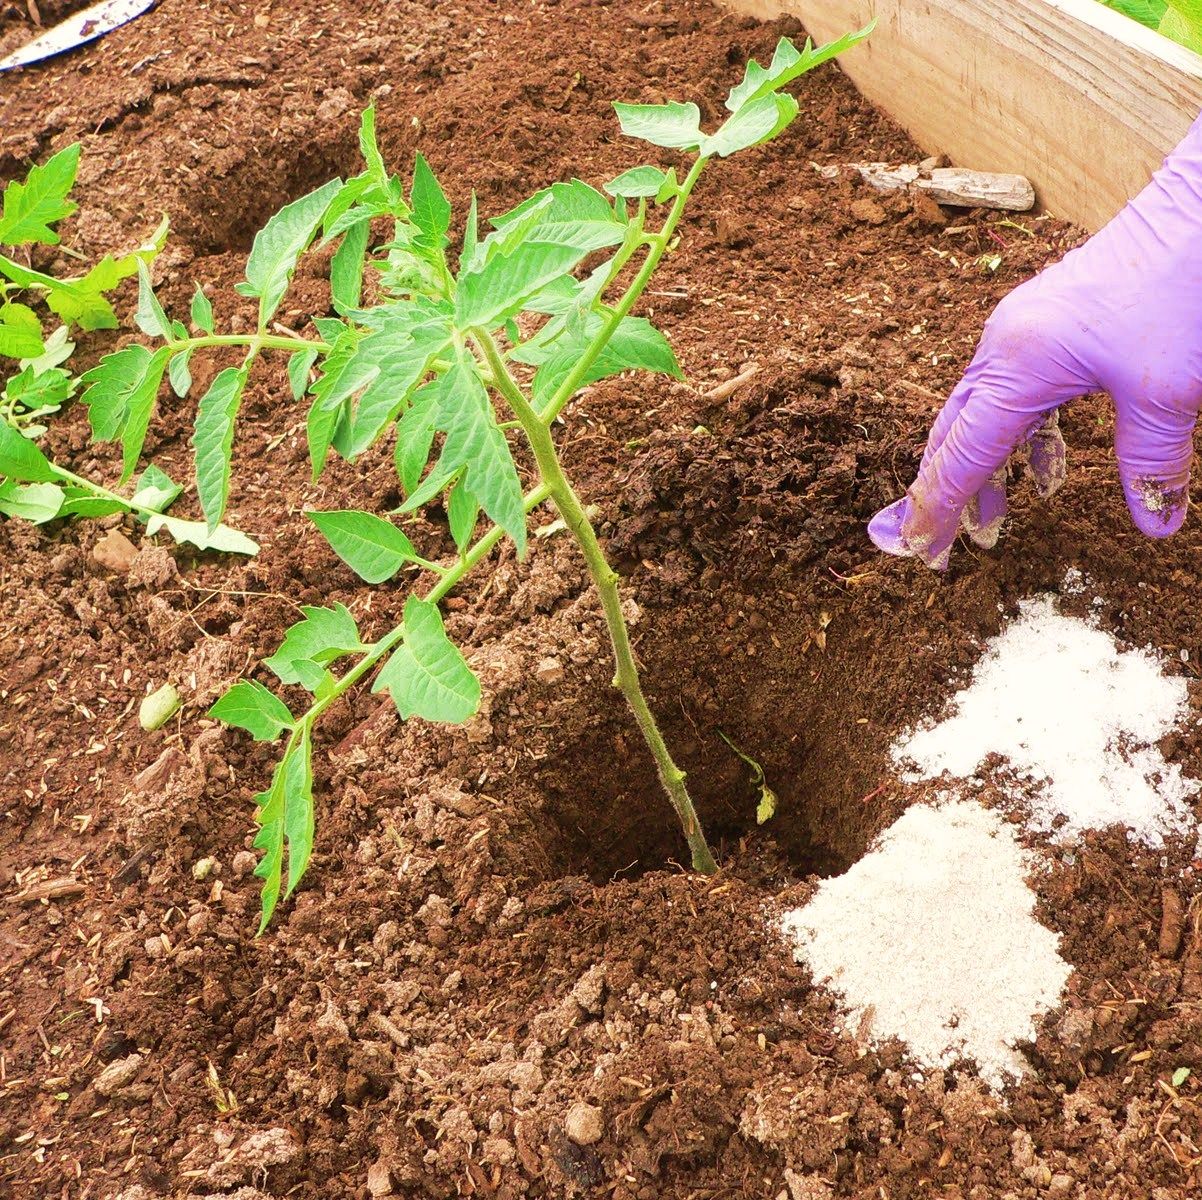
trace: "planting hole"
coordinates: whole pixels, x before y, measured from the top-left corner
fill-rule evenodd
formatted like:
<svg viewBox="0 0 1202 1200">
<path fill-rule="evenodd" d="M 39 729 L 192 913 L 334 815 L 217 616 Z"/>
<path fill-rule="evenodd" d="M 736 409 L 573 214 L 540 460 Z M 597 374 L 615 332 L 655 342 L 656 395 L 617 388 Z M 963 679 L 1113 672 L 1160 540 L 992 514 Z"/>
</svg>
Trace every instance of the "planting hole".
<svg viewBox="0 0 1202 1200">
<path fill-rule="evenodd" d="M 174 232 L 189 241 L 200 254 L 249 253 L 255 234 L 280 207 L 310 192 L 332 178 L 347 176 L 357 169 L 354 140 L 349 138 L 345 146 L 309 145 L 301 153 L 282 147 L 273 153 L 246 157 L 228 170 L 195 173 L 180 198 L 182 205 L 173 220 Z"/>
<path fill-rule="evenodd" d="M 648 697 L 667 740 L 677 753 L 710 843 L 720 861 L 744 837 L 775 842 L 798 877 L 839 875 L 857 860 L 904 807 L 900 789 L 890 786 L 889 743 L 898 728 L 916 717 L 906 684 L 887 657 L 876 653 L 867 635 L 847 631 L 823 653 L 811 644 L 812 621 L 784 611 L 765 617 L 775 636 L 755 639 L 756 657 L 716 665 L 712 647 L 721 641 L 713 611 L 663 611 L 646 614 L 658 631 L 642 643 Z M 494 789 L 527 818 L 524 829 L 514 830 L 524 870 L 545 878 L 579 875 L 598 882 L 689 862 L 679 826 L 660 789 L 651 760 L 619 696 L 597 674 L 592 681 L 569 677 L 564 683 L 575 695 L 579 726 L 552 730 L 555 740 L 536 767 L 513 772 Z M 751 769 L 723 739 L 722 734 L 760 764 L 777 800 L 776 815 L 760 826 L 755 817 L 760 794 Z M 799 661 L 817 678 L 803 688 L 798 679 Z M 675 625 L 694 632 L 677 637 Z"/>
</svg>

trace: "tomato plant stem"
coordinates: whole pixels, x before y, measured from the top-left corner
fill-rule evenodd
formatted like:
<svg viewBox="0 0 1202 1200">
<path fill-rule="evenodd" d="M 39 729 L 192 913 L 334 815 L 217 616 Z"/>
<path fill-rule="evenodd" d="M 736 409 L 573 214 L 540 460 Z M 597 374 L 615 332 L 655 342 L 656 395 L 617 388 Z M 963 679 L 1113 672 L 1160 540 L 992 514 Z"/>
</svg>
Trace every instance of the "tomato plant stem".
<svg viewBox="0 0 1202 1200">
<path fill-rule="evenodd" d="M 623 693 L 656 763 L 658 777 L 678 817 L 690 849 L 693 868 L 706 875 L 718 871 L 685 783 L 686 775 L 674 761 L 644 695 L 621 603 L 617 576 L 606 557 L 584 507 L 561 466 L 550 430 L 542 415 L 534 409 L 510 373 L 491 333 L 476 331 L 475 339 L 496 381 L 498 389 L 523 427 L 548 495 L 582 551 L 590 576 L 598 590 L 617 668 L 612 684 Z"/>
</svg>

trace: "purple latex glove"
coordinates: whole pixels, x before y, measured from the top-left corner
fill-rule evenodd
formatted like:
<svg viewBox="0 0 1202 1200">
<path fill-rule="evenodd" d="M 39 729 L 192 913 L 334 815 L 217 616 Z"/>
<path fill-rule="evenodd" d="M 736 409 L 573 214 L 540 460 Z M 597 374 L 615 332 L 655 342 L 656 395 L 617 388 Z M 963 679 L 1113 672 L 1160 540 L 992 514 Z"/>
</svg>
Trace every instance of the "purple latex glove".
<svg viewBox="0 0 1202 1200">
<path fill-rule="evenodd" d="M 1144 190 L 1095 236 L 1004 298 L 987 321 L 974 359 L 933 424 L 918 476 L 905 497 L 877 513 L 868 526 L 871 539 L 884 552 L 917 556 L 933 568 L 944 569 L 960 524 L 979 546 L 994 546 L 1006 512 L 1005 473 L 1010 453 L 1026 443 L 1039 494 L 1049 497 L 1064 479 L 1064 450 L 1056 419 L 1057 406 L 1086 392 L 1104 390 L 1112 396 L 1116 411 L 1115 450 L 1128 507 L 1140 531 L 1161 538 L 1179 529 L 1186 515 L 1193 429 L 1202 400 L 1202 116 Z"/>
</svg>

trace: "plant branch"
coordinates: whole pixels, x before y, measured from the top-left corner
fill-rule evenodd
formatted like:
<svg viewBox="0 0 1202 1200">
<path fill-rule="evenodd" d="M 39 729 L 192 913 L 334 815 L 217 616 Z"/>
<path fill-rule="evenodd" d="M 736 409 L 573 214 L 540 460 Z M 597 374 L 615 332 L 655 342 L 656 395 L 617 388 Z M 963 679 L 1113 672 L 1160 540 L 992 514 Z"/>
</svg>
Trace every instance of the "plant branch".
<svg viewBox="0 0 1202 1200">
<path fill-rule="evenodd" d="M 167 343 L 174 354 L 206 347 L 223 346 L 246 346 L 252 348 L 256 354 L 262 349 L 313 350 L 323 353 L 330 349 L 328 344 L 319 340 L 264 334 L 224 334 L 220 335 L 205 335 Z"/>
<path fill-rule="evenodd" d="M 591 577 L 599 594 L 617 668 L 612 684 L 623 693 L 655 761 L 659 779 L 679 819 L 691 852 L 693 869 L 710 875 L 718 870 L 685 784 L 685 774 L 673 759 L 643 693 L 637 667 L 621 605 L 617 575 L 606 558 L 595 531 L 580 500 L 562 468 L 547 423 L 526 398 L 509 371 L 492 335 L 484 331 L 476 331 L 474 339 L 496 380 L 498 389 L 522 424 L 548 494 L 579 545 Z M 695 180 L 696 167 L 689 177 Z"/>
<path fill-rule="evenodd" d="M 627 316 L 645 289 L 669 245 L 694 186 L 710 159 L 700 156 L 694 163 L 683 182 L 664 223 L 658 233 L 646 239 L 649 251 L 634 279 L 567 377 L 561 383 L 541 414 L 541 421 L 549 425 L 579 389 L 589 370 L 610 340 L 621 321 Z"/>
<path fill-rule="evenodd" d="M 403 626 L 398 626 L 375 642 L 364 656 L 335 682 L 328 694 L 314 704 L 297 722 L 297 728 L 304 722 L 313 723 L 327 707 L 368 674 L 393 649 L 404 639 Z M 430 603 L 437 603 L 444 597 L 500 542 L 506 533 L 498 526 L 493 526 L 448 568 L 426 563 L 422 560 L 418 563 L 441 573 L 441 578 L 422 599 Z M 528 513 L 550 497 L 550 488 L 544 483 L 526 492 L 523 498 L 524 509 Z"/>
<path fill-rule="evenodd" d="M 64 482 L 68 482 L 84 489 L 99 497 L 118 503 L 129 512 L 139 513 L 147 517 L 159 517 L 163 515 L 159 510 L 136 503 L 131 499 L 123 496 L 67 469 L 51 461 L 50 467 Z"/>
</svg>

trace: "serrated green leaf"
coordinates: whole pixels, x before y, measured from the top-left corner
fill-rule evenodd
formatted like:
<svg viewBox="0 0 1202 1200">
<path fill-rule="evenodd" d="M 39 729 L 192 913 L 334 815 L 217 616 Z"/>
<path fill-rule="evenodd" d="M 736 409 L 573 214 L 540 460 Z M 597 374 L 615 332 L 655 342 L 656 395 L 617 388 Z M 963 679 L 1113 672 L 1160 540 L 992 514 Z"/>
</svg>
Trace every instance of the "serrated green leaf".
<svg viewBox="0 0 1202 1200">
<path fill-rule="evenodd" d="M 115 328 L 117 322 L 111 306 L 96 290 L 83 288 L 78 281 L 59 280 L 21 265 L 0 254 L 0 274 L 20 287 L 36 288 L 45 292 L 47 306 L 65 320 L 80 324 L 86 329 Z"/>
<path fill-rule="evenodd" d="M 43 164 L 32 166 L 23 182 L 13 181 L 6 186 L 0 206 L 0 244 L 13 246 L 33 243 L 58 244 L 61 238 L 49 227 L 72 214 L 78 206 L 66 198 L 75 181 L 81 148 L 77 142 L 55 154 Z"/>
<path fill-rule="evenodd" d="M 509 253 L 524 242 L 537 242 L 569 246 L 588 252 L 620 243 L 626 235 L 626 223 L 618 218 L 610 203 L 602 193 L 579 179 L 556 183 L 536 193 L 509 212 L 492 220 L 495 232 L 489 235 L 482 248 L 486 258 L 496 253 Z"/>
<path fill-rule="evenodd" d="M 400 181 L 390 176 L 378 147 L 376 135 L 376 114 L 373 102 L 362 114 L 359 135 L 359 147 L 367 168 L 366 174 L 371 183 L 387 196 L 394 205 L 398 216 L 402 215 L 408 210 L 402 199 Z"/>
<path fill-rule="evenodd" d="M 588 301 L 583 294 L 584 284 L 572 276 L 564 275 L 552 280 L 533 297 L 528 302 L 526 311 L 551 316 L 564 316 L 577 307 L 587 306 Z"/>
<path fill-rule="evenodd" d="M 59 516 L 65 500 L 65 494 L 62 488 L 52 483 L 21 484 L 8 480 L 0 484 L 0 514 L 23 519 L 35 524 L 42 524 Z"/>
<path fill-rule="evenodd" d="M 23 369 L 30 369 L 39 377 L 50 372 L 68 359 L 74 351 L 75 343 L 69 339 L 69 331 L 67 325 L 60 325 L 45 341 L 43 353 L 35 358 L 23 361 L 20 365 Z M 71 393 L 75 390 L 76 381 L 72 380 Z"/>
<path fill-rule="evenodd" d="M 664 104 L 650 105 L 617 103 L 613 105 L 624 134 L 662 147 L 695 151 L 703 137 L 700 127 L 700 111 L 696 104 L 671 102 Z"/>
<path fill-rule="evenodd" d="M 552 204 L 550 189 L 542 189 L 505 214 L 492 219 L 493 229 L 479 246 L 473 269 L 478 270 L 490 259 L 496 255 L 510 253 L 524 242 L 534 240 L 532 233 Z"/>
<path fill-rule="evenodd" d="M 97 366 L 82 376 L 82 382 L 87 386 L 81 400 L 87 405 L 95 440 L 120 441 L 123 449 L 122 483 L 131 476 L 140 456 L 150 419 L 170 354 L 166 346 L 152 353 L 140 344 L 132 344 L 100 360 Z"/>
<path fill-rule="evenodd" d="M 190 315 L 193 324 L 205 334 L 212 335 L 214 331 L 213 309 L 211 303 L 205 294 L 200 284 L 197 284 L 195 293 L 191 302 Z"/>
<path fill-rule="evenodd" d="M 1169 0 L 1168 7 L 1158 26 L 1158 32 L 1185 47 L 1198 53 L 1202 53 L 1202 7 L 1194 0 Z"/>
<path fill-rule="evenodd" d="M 285 834 L 288 844 L 288 871 L 284 897 L 290 896 L 304 874 L 310 860 L 314 837 L 314 811 L 312 797 L 312 780 L 311 749 L 309 729 L 306 725 L 302 730 L 297 752 L 292 756 L 296 762 L 285 783 Z"/>
<path fill-rule="evenodd" d="M 28 483 L 43 483 L 55 481 L 58 477 L 49 461 L 35 444 L 26 438 L 5 420 L 0 419 L 0 475 L 14 481 Z"/>
<path fill-rule="evenodd" d="M 139 285 L 138 304 L 135 316 L 135 322 L 138 328 L 148 336 L 171 341 L 173 332 L 172 325 L 156 296 L 153 289 L 148 266 L 144 261 L 138 260 L 137 267 Z"/>
<path fill-rule="evenodd" d="M 372 445 L 403 411 L 412 392 L 428 370 L 432 360 L 450 346 L 452 336 L 444 314 L 435 304 L 420 299 L 376 308 L 360 315 L 367 333 L 355 343 L 352 353 L 342 365 L 338 378 L 320 390 L 323 405 L 335 406 L 356 393 L 360 393 L 345 421 L 334 430 L 333 445 L 345 458 L 352 459 Z"/>
<path fill-rule="evenodd" d="M 346 327 L 343 321 L 337 318 L 321 317 L 312 317 L 312 322 L 321 340 L 331 344 Z"/>
<path fill-rule="evenodd" d="M 671 347 L 664 336 L 647 319 L 626 317 L 621 321 L 606 345 L 579 382 L 582 387 L 626 370 L 639 369 L 665 374 L 675 378 L 683 378 L 683 373 Z M 541 405 L 547 401 L 576 366 L 585 350 L 599 331 L 604 319 L 600 314 L 589 313 L 582 322 L 571 324 L 549 345 L 521 346 L 513 354 L 514 359 L 539 366 L 534 380 L 533 395 L 536 404 Z"/>
<path fill-rule="evenodd" d="M 307 868 L 311 856 L 314 833 L 310 728 L 304 723 L 275 770 L 270 788 L 255 797 L 258 805 L 257 820 L 260 828 L 254 842 L 255 848 L 265 852 L 254 872 L 262 881 L 260 935 L 270 921 L 282 893 L 285 898 L 292 892 Z M 283 864 L 286 844 L 288 859 L 287 884 L 283 883 Z"/>
<path fill-rule="evenodd" d="M 575 246 L 528 241 L 507 253 L 494 256 L 478 268 L 461 274 L 455 297 L 457 327 L 463 330 L 474 328 L 493 330 L 523 309 L 526 303 L 553 279 L 569 272 L 584 256 L 584 252 Z"/>
<path fill-rule="evenodd" d="M 296 659 L 293 664 L 296 676 L 296 682 L 313 694 L 315 699 L 319 699 L 328 692 L 331 685 L 337 683 L 330 671 L 318 663 L 311 660 Z"/>
<path fill-rule="evenodd" d="M 418 716 L 430 721 L 458 724 L 470 719 L 478 710 L 481 693 L 479 681 L 456 646 L 447 638 L 437 606 L 410 595 L 404 607 L 404 641 L 393 653 L 373 684 L 373 693 L 388 690 L 402 718 Z"/>
<path fill-rule="evenodd" d="M 199 403 L 193 440 L 198 494 L 210 531 L 215 530 L 224 513 L 228 499 L 232 449 L 236 420 L 247 378 L 247 368 L 228 367 L 220 371 Z"/>
<path fill-rule="evenodd" d="M 192 545 L 201 550 L 241 554 L 252 556 L 258 553 L 259 545 L 246 535 L 223 524 L 210 532 L 205 522 L 193 521 L 158 514 L 148 517 L 147 532 L 152 535 L 165 530 L 179 543 Z"/>
<path fill-rule="evenodd" d="M 657 197 L 667 178 L 666 173 L 658 168 L 648 165 L 633 168 L 624 172 L 604 185 L 604 190 L 611 195 L 626 198 Z"/>
<path fill-rule="evenodd" d="M 444 454 L 409 496 L 395 511 L 402 513 L 414 512 L 423 507 L 448 489 L 461 474 L 462 465 L 447 460 Z"/>
<path fill-rule="evenodd" d="M 98 365 L 83 375 L 81 381 L 86 386 L 81 401 L 87 406 L 94 439 L 100 441 L 110 441 L 118 438 L 126 423 L 130 394 L 146 382 L 148 367 L 154 355 L 144 346 L 135 343 L 105 356 Z"/>
<path fill-rule="evenodd" d="M 414 560 L 416 553 L 407 536 L 392 523 L 373 514 L 355 510 L 311 512 L 307 514 L 339 557 L 366 582 L 373 584 L 381 583 L 395 575 L 405 564 Z"/>
<path fill-rule="evenodd" d="M 339 682 L 330 670 L 324 670 L 321 678 L 312 689 L 315 701 L 322 701 L 335 694 Z"/>
<path fill-rule="evenodd" d="M 177 484 L 162 470 L 152 463 L 147 466 L 138 479 L 130 504 L 159 513 L 165 512 L 183 491 L 182 485 Z"/>
<path fill-rule="evenodd" d="M 429 245 L 440 248 L 445 243 L 445 236 L 450 226 L 452 207 L 428 163 L 421 153 L 416 153 L 413 177 L 409 200 L 413 222 L 424 235 Z"/>
<path fill-rule="evenodd" d="M 335 329 L 328 329 L 322 333 L 323 339 L 330 343 L 330 348 L 321 364 L 321 373 L 311 388 L 313 399 L 306 419 L 308 448 L 311 465 L 311 477 L 315 483 L 325 466 L 336 429 L 344 419 L 354 387 L 350 385 L 343 389 L 343 382 L 350 379 L 350 368 L 357 346 L 363 335 L 356 329 L 337 323 Z"/>
<path fill-rule="evenodd" d="M 22 303 L 10 302 L 0 305 L 0 355 L 18 359 L 34 358 L 40 355 L 44 349 L 40 319 L 32 309 Z"/>
<path fill-rule="evenodd" d="M 280 304 L 300 257 L 309 246 L 320 227 L 328 205 L 343 186 L 341 179 L 334 179 L 316 190 L 281 208 L 255 236 L 246 269 L 246 287 L 243 294 L 260 298 L 259 323 L 264 327 Z"/>
<path fill-rule="evenodd" d="M 354 617 L 344 605 L 336 602 L 333 608 L 301 607 L 305 618 L 289 628 L 277 652 L 263 663 L 285 684 L 300 683 L 309 688 L 315 682 L 307 664 L 322 668 L 340 657 L 365 651 L 368 647 L 362 644 Z"/>
<path fill-rule="evenodd" d="M 327 243 L 340 233 L 365 220 L 370 221 L 378 206 L 370 203 L 362 204 L 365 198 L 374 196 L 379 191 L 369 174 L 361 174 L 346 181 L 340 191 L 330 202 L 323 217 L 323 244 Z"/>
<path fill-rule="evenodd" d="M 799 110 L 798 102 L 788 94 L 771 93 L 745 104 L 729 117 L 715 134 L 703 140 L 699 152 L 704 156 L 727 156 L 773 139 L 793 121 Z"/>
<path fill-rule="evenodd" d="M 129 506 L 119 500 L 111 500 L 80 487 L 69 485 L 65 489 L 65 499 L 58 515 L 62 518 L 75 517 L 93 519 L 110 515 L 116 513 L 129 511 Z"/>
<path fill-rule="evenodd" d="M 465 472 L 461 480 L 488 516 L 512 537 L 520 555 L 524 554 L 526 543 L 526 519 L 521 484 L 512 455 L 469 351 L 461 347 L 450 370 L 430 385 L 437 397 L 436 427 L 445 434 L 442 452 L 434 470 L 403 506 L 407 511 L 419 506 L 443 489 L 461 469 Z"/>
<path fill-rule="evenodd" d="M 370 235 L 370 222 L 365 220 L 348 228 L 331 260 L 330 277 L 332 301 L 337 312 L 346 312 L 357 307 L 361 300 L 364 257 Z"/>
<path fill-rule="evenodd" d="M 397 439 L 394 451 L 394 460 L 403 491 L 409 497 L 417 488 L 430 455 L 435 435 L 439 404 L 439 394 L 433 385 L 428 385 L 415 393 L 410 404 L 397 423 Z"/>
<path fill-rule="evenodd" d="M 310 383 L 310 372 L 318 357 L 318 349 L 299 350 L 290 355 L 287 366 L 287 371 L 293 398 L 299 401 L 309 389 Z"/>
<path fill-rule="evenodd" d="M 1165 0 L 1102 0 L 1106 5 L 1151 29 L 1157 30 L 1169 7 Z"/>
<path fill-rule="evenodd" d="M 1178 1067 L 1174 1072 L 1171 1079 L 1172 1088 L 1180 1088 L 1191 1076 L 1191 1068 L 1187 1067 Z"/>
<path fill-rule="evenodd" d="M 479 228 L 478 205 L 476 193 L 474 188 L 471 195 L 471 201 L 466 221 L 463 242 L 459 259 L 459 266 L 461 271 L 470 270 L 474 263 L 478 246 Z"/>
<path fill-rule="evenodd" d="M 174 353 L 168 364 L 168 378 L 173 391 L 179 397 L 185 397 L 191 388 L 192 380 L 190 369 L 191 350 Z"/>
<path fill-rule="evenodd" d="M 447 508 L 448 525 L 457 548 L 462 552 L 469 543 L 478 520 L 480 505 L 464 485 L 461 479 L 451 489 L 448 497 Z"/>
<path fill-rule="evenodd" d="M 7 380 L 3 390 L 5 403 L 30 414 L 47 414 L 58 411 L 75 390 L 76 382 L 67 371 L 54 367 L 44 367 L 40 369 L 33 362 Z"/>
<path fill-rule="evenodd" d="M 367 200 L 363 203 L 356 203 L 340 214 L 337 210 L 341 207 L 342 197 L 336 197 L 327 213 L 323 228 L 323 245 L 356 227 L 365 224 L 369 225 L 374 218 L 383 216 L 394 215 L 394 206 L 385 200 L 377 196 L 377 189 L 369 187 Z M 351 185 L 362 181 L 361 176 L 359 180 L 354 180 L 345 185 L 348 189 Z"/>
<path fill-rule="evenodd" d="M 250 679 L 243 679 L 234 684 L 208 711 L 206 716 L 248 731 L 256 741 L 276 741 L 282 732 L 289 731 L 294 727 L 294 717 L 284 702 L 262 684 Z"/>
<path fill-rule="evenodd" d="M 782 38 L 778 43 L 770 66 L 765 71 L 754 59 L 748 62 L 743 79 L 730 93 L 724 106 L 734 114 L 747 105 L 781 88 L 796 78 L 865 40 L 875 28 L 875 19 L 860 29 L 818 48 L 808 39 L 800 52 L 788 38 Z"/>
<path fill-rule="evenodd" d="M 655 197 L 655 203 L 664 204 L 674 199 L 681 191 L 680 185 L 677 179 L 676 170 L 673 168 L 668 171 L 663 184 Z"/>
<path fill-rule="evenodd" d="M 104 293 L 111 291 L 122 281 L 136 273 L 140 264 L 147 264 L 161 251 L 169 231 L 168 219 L 164 217 L 149 239 L 133 252 L 117 257 L 107 255 L 81 277 L 61 281 L 42 276 L 36 286 L 47 288 L 47 306 L 66 322 L 77 324 L 85 330 L 117 328 L 116 316 Z M 0 262 L 0 273 L 6 269 Z"/>
<path fill-rule="evenodd" d="M 1152 29 L 1157 29 L 1169 7 L 1165 0 L 1102 0 L 1107 6 L 1127 16 Z"/>
</svg>

